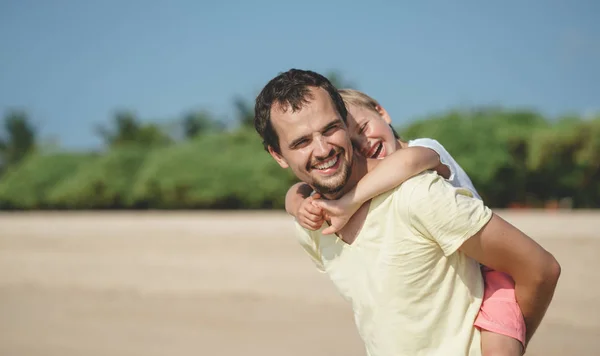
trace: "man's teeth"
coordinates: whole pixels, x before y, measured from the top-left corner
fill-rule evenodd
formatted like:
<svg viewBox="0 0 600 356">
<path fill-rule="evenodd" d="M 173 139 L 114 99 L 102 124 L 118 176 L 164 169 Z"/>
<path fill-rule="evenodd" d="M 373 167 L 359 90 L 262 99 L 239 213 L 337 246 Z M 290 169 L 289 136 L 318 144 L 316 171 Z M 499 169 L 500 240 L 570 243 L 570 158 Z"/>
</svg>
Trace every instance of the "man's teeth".
<svg viewBox="0 0 600 356">
<path fill-rule="evenodd" d="M 334 156 L 333 158 L 327 161 L 322 163 L 315 166 L 317 169 L 322 170 L 327 169 L 333 166 L 337 163 L 338 157 L 339 156 Z"/>
</svg>

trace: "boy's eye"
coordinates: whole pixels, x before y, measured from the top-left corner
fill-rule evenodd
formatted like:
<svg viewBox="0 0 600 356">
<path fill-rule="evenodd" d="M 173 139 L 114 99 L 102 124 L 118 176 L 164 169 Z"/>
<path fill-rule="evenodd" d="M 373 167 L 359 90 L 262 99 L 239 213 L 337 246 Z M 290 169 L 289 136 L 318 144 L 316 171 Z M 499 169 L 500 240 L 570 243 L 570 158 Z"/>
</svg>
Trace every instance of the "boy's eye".
<svg viewBox="0 0 600 356">
<path fill-rule="evenodd" d="M 359 129 L 359 134 L 363 134 L 367 127 L 367 123 L 365 123 L 361 125 Z"/>
</svg>

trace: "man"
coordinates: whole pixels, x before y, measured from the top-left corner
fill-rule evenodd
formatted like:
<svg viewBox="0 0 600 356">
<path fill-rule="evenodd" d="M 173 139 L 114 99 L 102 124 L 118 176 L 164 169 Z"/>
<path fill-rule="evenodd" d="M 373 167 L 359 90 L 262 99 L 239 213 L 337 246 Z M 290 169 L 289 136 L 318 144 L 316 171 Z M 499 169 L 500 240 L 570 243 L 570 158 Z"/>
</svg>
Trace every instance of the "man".
<svg viewBox="0 0 600 356">
<path fill-rule="evenodd" d="M 352 304 L 356 323 L 369 355 L 481 355 L 479 334 L 473 324 L 481 303 L 483 286 L 478 262 L 496 270 L 508 273 L 515 281 L 515 292 L 526 322 L 528 341 L 539 325 L 552 298 L 560 272 L 560 267 L 554 257 L 521 232 L 494 214 L 467 190 L 454 188 L 435 173 L 427 172 L 410 179 L 398 187 L 372 200 L 359 209 L 337 237 L 306 230 L 296 225 L 300 242 L 321 271 L 326 272 L 342 295 Z M 379 161 L 366 159 L 354 152 L 345 123 L 347 112 L 342 99 L 336 89 L 325 77 L 311 71 L 291 70 L 277 76 L 268 83 L 256 99 L 255 114 L 255 128 L 262 138 L 265 148 L 282 168 L 290 168 L 295 175 L 327 199 L 336 199 L 350 190 Z"/>
</svg>

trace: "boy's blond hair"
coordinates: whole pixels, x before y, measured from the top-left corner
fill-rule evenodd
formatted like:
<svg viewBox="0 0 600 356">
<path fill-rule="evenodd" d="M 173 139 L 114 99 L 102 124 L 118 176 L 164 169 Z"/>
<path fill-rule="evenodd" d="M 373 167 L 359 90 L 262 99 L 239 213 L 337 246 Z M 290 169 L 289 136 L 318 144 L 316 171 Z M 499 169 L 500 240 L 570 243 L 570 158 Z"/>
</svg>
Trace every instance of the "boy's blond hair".
<svg viewBox="0 0 600 356">
<path fill-rule="evenodd" d="M 381 105 L 375 99 L 360 91 L 353 89 L 340 89 L 339 92 L 346 105 L 351 105 L 371 110 L 377 113 L 379 113 L 377 109 Z"/>
<path fill-rule="evenodd" d="M 364 93 L 360 91 L 353 89 L 340 89 L 338 91 L 344 102 L 347 107 L 351 105 L 370 110 L 379 115 L 381 115 L 378 109 L 381 106 L 378 101 Z M 396 139 L 401 139 L 401 137 L 390 123 L 390 127 Z"/>
</svg>

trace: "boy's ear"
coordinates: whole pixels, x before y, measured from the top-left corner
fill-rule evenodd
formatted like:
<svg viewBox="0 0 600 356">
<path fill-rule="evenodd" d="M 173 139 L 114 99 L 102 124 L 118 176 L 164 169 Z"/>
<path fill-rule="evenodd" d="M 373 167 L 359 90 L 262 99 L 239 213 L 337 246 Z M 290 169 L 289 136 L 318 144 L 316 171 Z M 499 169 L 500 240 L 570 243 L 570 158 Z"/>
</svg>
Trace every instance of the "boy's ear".
<svg viewBox="0 0 600 356">
<path fill-rule="evenodd" d="M 275 150 L 272 146 L 269 145 L 268 147 L 268 151 L 269 153 L 277 162 L 282 168 L 287 169 L 289 166 L 287 162 L 283 156 L 276 151 Z"/>
<path fill-rule="evenodd" d="M 377 111 L 384 120 L 386 123 L 390 124 L 392 123 L 391 118 L 387 111 L 381 106 L 377 104 L 376 109 Z"/>
</svg>

